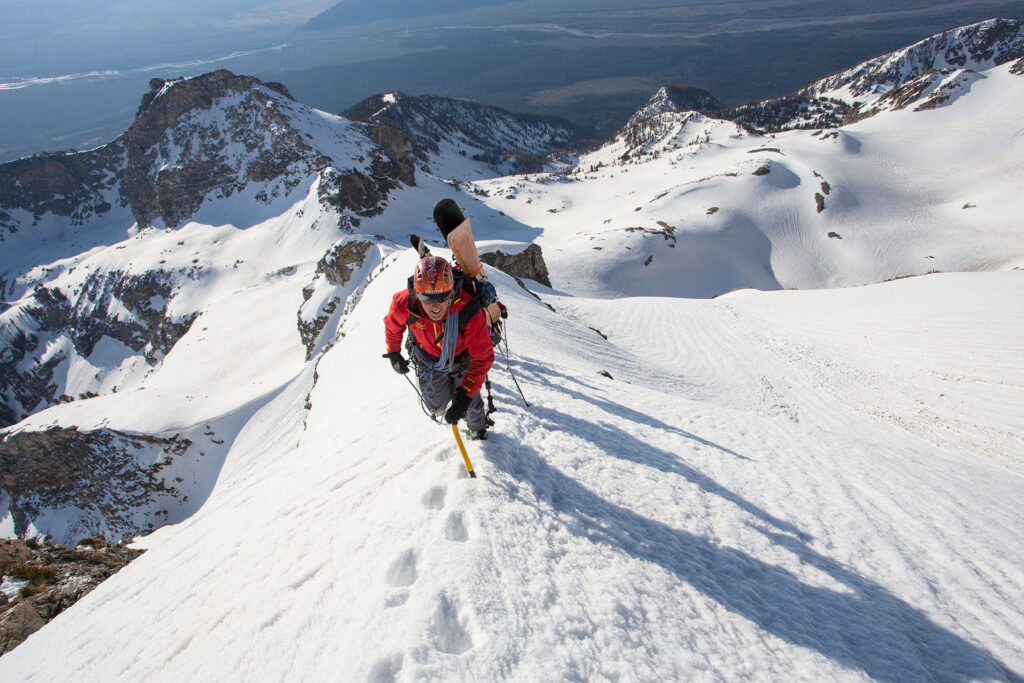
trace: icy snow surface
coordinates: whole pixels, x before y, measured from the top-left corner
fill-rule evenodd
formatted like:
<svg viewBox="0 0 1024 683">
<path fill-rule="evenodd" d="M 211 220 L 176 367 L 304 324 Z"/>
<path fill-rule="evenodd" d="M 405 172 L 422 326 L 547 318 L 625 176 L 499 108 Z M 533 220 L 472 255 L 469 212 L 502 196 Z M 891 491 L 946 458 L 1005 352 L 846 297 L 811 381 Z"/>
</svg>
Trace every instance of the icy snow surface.
<svg viewBox="0 0 1024 683">
<path fill-rule="evenodd" d="M 293 326 L 317 259 L 333 240 L 301 223 L 298 210 L 246 229 L 190 225 L 175 234 L 155 233 L 124 252 L 184 239 L 208 258 L 217 238 L 224 262 L 245 261 L 180 294 L 202 316 L 160 365 L 128 391 L 45 410 L 19 426 L 100 424 L 158 432 L 220 419 L 230 440 L 206 502 L 194 515 L 139 540 L 146 553 L 0 660 L 1 680 L 371 680 L 1021 680 L 1024 670 L 1024 285 L 1020 195 L 1022 80 L 997 67 L 957 100 L 935 110 L 887 112 L 827 136 L 807 131 L 762 138 L 702 129 L 706 137 L 666 136 L 662 152 L 625 164 L 606 148 L 583 160 L 578 177 L 520 177 L 478 181 L 459 197 L 481 241 L 541 243 L 555 288 L 529 283 L 542 302 L 505 274 L 489 271 L 511 314 L 507 330 L 513 369 L 531 406 L 525 407 L 500 355 L 491 376 L 499 409 L 491 439 L 467 444 L 478 478 L 469 480 L 450 431 L 424 418 L 410 386 L 384 362 L 382 316 L 416 263 L 413 251 L 380 242 L 380 267 L 348 298 L 321 354 L 307 363 Z M 429 235 L 431 206 L 452 188 L 424 174 L 360 229 L 403 243 L 408 231 Z M 953 272 L 880 282 L 933 269 Z"/>
</svg>

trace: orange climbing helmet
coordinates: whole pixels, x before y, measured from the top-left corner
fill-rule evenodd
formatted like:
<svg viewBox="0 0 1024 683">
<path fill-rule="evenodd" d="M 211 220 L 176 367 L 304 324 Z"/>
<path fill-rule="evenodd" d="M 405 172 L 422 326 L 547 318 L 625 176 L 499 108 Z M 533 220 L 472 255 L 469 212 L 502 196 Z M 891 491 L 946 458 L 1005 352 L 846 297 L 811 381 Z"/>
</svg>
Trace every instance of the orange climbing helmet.
<svg viewBox="0 0 1024 683">
<path fill-rule="evenodd" d="M 426 256 L 417 263 L 413 278 L 413 286 L 417 296 L 423 300 L 432 301 L 442 301 L 450 298 L 454 285 L 454 279 L 451 267 L 446 259 L 436 256 Z"/>
</svg>

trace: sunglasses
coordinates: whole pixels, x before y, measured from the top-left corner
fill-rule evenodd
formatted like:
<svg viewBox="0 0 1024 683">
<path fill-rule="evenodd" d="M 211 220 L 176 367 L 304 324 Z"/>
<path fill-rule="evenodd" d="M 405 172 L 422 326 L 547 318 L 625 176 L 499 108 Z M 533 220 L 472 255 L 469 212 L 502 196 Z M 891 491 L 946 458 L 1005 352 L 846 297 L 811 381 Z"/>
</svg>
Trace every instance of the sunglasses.
<svg viewBox="0 0 1024 683">
<path fill-rule="evenodd" d="M 418 293 L 418 297 L 422 302 L 429 303 L 441 303 L 447 301 L 451 298 L 451 292 L 431 293 Z"/>
</svg>

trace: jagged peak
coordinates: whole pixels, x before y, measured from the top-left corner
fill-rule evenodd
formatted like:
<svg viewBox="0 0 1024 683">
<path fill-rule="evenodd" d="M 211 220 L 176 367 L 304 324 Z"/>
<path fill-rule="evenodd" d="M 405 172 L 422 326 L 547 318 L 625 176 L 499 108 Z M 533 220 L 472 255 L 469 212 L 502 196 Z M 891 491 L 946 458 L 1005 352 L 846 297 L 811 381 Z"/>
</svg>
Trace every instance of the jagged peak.
<svg viewBox="0 0 1024 683">
<path fill-rule="evenodd" d="M 934 35 L 905 48 L 886 53 L 815 82 L 799 92 L 803 95 L 821 97 L 826 96 L 841 99 L 848 104 L 869 102 L 930 71 L 954 68 L 967 68 L 979 71 L 1024 57 L 1024 29 L 1021 21 L 1014 19 L 994 18 L 974 24 L 956 28 Z"/>
<path fill-rule="evenodd" d="M 260 87 L 265 88 L 289 99 L 294 99 L 285 85 L 274 82 L 264 82 L 252 76 L 238 75 L 224 69 L 195 76 L 176 79 L 167 81 L 157 78 L 150 80 L 150 91 L 143 95 L 136 117 L 136 121 L 157 106 L 164 112 L 177 115 L 196 107 L 208 109 L 216 99 Z"/>
<path fill-rule="evenodd" d="M 644 107 L 664 111 L 684 112 L 689 111 L 703 111 L 719 109 L 723 106 L 710 92 L 700 87 L 689 85 L 670 85 L 661 86 Z"/>
</svg>

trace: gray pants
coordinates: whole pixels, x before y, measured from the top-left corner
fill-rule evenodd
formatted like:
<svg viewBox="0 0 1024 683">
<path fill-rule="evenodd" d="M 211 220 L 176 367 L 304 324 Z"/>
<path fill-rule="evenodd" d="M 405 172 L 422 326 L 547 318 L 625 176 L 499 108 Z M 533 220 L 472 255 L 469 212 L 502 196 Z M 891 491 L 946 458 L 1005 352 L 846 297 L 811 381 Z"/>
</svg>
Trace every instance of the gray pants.
<svg viewBox="0 0 1024 683">
<path fill-rule="evenodd" d="M 468 372 L 470 361 L 468 356 L 455 363 L 450 371 L 439 370 L 432 372 L 420 363 L 416 364 L 418 379 L 424 402 L 430 411 L 437 415 L 442 415 Z M 487 416 L 481 390 L 471 400 L 465 419 L 470 430 L 484 430 L 487 426 Z"/>
</svg>

